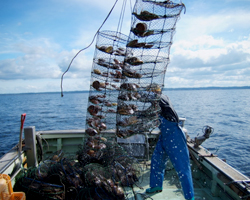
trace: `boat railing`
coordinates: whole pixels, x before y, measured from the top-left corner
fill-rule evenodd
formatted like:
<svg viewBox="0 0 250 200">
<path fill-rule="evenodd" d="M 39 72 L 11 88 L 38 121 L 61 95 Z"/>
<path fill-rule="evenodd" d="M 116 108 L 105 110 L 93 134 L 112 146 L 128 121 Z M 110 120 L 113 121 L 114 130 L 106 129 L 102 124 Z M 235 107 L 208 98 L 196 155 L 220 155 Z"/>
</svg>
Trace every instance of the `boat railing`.
<svg viewBox="0 0 250 200">
<path fill-rule="evenodd" d="M 209 177 L 209 181 L 203 181 L 210 185 L 211 191 L 214 196 L 220 196 L 219 191 L 223 190 L 231 196 L 234 196 L 237 200 L 240 195 L 242 199 L 247 199 L 250 192 L 249 184 L 250 182 L 249 178 L 241 173 L 237 170 L 210 152 L 202 146 L 195 147 L 195 144 L 191 142 L 188 142 L 189 151 L 193 162 L 192 168 L 193 168 L 193 178 L 198 180 L 205 179 L 205 175 Z M 195 171 L 198 173 L 194 173 Z M 200 175 L 203 174 L 203 176 Z"/>
</svg>

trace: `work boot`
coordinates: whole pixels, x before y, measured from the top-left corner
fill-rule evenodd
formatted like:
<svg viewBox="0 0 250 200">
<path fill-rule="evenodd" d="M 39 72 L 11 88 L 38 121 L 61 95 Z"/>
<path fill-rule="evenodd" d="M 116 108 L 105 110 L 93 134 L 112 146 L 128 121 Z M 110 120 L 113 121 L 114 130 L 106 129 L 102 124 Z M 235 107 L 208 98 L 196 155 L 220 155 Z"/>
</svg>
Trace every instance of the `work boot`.
<svg viewBox="0 0 250 200">
<path fill-rule="evenodd" d="M 155 193 L 162 192 L 162 187 L 153 187 L 146 189 L 146 193 Z"/>
</svg>

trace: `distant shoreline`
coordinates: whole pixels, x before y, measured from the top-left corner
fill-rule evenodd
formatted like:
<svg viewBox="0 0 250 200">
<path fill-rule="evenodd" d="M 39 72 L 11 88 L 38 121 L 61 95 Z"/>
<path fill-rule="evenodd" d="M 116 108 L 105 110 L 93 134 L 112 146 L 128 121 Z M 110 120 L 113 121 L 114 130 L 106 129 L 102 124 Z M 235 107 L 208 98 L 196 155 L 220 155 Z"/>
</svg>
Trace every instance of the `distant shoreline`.
<svg viewBox="0 0 250 200">
<path fill-rule="evenodd" d="M 239 89 L 250 89 L 250 86 L 244 86 L 236 87 L 238 86 L 234 86 L 230 87 L 198 87 L 182 88 L 164 88 L 163 91 L 172 91 L 179 90 L 177 91 L 184 90 L 222 90 Z M 3 93 L 1 94 L 0 92 L 0 95 L 7 95 L 24 94 L 38 94 L 55 93 L 60 93 L 62 92 L 58 91 L 56 92 L 39 92 L 17 93 Z M 90 91 L 86 90 L 82 90 L 84 91 L 64 91 L 63 93 L 87 93 Z"/>
<path fill-rule="evenodd" d="M 166 88 L 162 89 L 165 91 L 166 90 L 220 90 L 235 89 L 250 89 L 250 86 L 244 86 L 236 87 L 238 86 L 234 86 L 230 87 L 202 87 L 186 88 Z"/>
</svg>

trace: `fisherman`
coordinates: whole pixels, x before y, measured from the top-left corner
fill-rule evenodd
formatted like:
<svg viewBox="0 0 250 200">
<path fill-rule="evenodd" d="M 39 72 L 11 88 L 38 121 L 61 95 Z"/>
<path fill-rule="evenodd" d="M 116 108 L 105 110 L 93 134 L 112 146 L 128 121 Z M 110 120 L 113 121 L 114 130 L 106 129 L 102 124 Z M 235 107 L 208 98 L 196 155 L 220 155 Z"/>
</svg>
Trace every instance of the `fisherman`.
<svg viewBox="0 0 250 200">
<path fill-rule="evenodd" d="M 153 154 L 152 156 L 151 163 L 150 184 L 150 188 L 146 189 L 146 193 L 152 193 L 161 192 L 163 188 L 163 184 L 165 169 L 169 157 L 177 173 L 182 186 L 183 191 L 185 199 L 194 200 L 194 195 L 193 184 L 190 165 L 188 148 L 187 147 L 185 134 L 179 125 L 179 118 L 170 101 L 168 97 L 162 94 L 159 104 L 161 108 L 160 119 L 161 123 L 159 127 L 161 134 L 159 138 Z"/>
</svg>

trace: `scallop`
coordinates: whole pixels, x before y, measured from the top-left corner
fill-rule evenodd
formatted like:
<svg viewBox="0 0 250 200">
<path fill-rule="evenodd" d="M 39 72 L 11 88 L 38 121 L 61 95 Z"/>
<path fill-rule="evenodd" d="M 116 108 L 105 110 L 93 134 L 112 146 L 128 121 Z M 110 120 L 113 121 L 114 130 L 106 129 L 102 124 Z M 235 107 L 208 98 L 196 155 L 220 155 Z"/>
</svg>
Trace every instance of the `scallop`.
<svg viewBox="0 0 250 200">
<path fill-rule="evenodd" d="M 92 71 L 96 74 L 101 75 L 101 71 L 99 69 L 95 69 Z"/>
<path fill-rule="evenodd" d="M 97 130 L 96 130 L 92 128 L 88 128 L 88 130 L 87 128 L 85 132 L 90 136 L 94 136 L 98 134 Z"/>
</svg>

